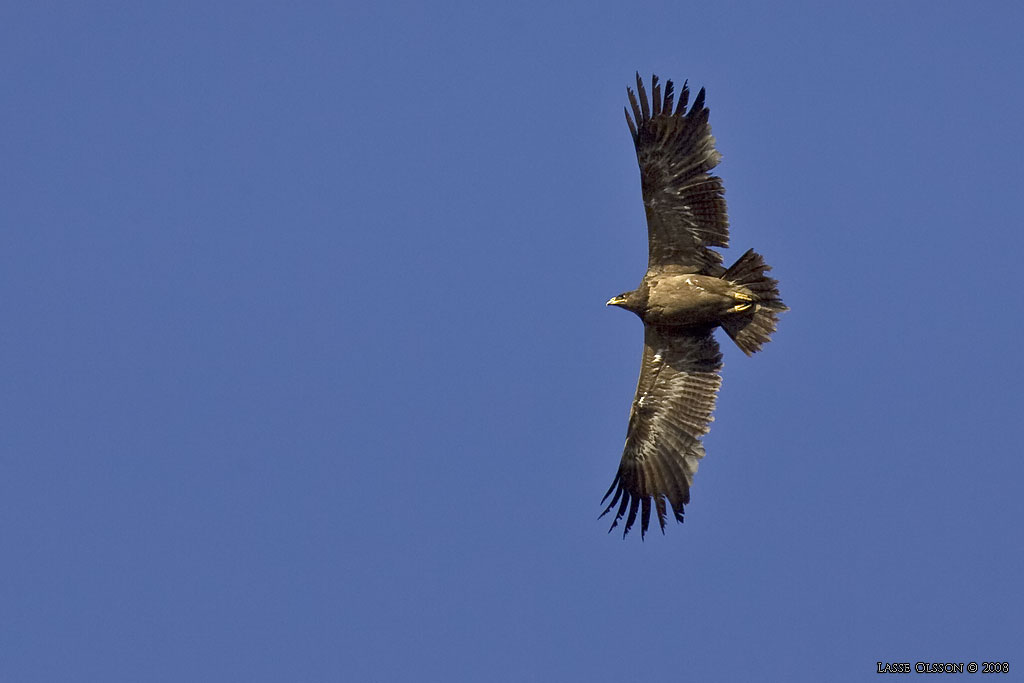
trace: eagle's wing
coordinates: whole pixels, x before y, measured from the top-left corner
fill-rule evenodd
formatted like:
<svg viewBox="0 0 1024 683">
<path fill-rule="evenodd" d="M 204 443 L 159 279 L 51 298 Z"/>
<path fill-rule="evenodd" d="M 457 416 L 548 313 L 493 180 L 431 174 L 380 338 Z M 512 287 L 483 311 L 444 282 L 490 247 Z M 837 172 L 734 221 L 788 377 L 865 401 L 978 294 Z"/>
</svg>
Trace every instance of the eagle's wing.
<svg viewBox="0 0 1024 683">
<path fill-rule="evenodd" d="M 649 103 L 641 77 L 637 72 L 637 94 L 627 87 L 632 113 L 626 108 L 626 117 L 634 142 L 641 172 L 642 190 L 648 226 L 649 248 L 648 272 L 676 265 L 684 272 L 698 272 L 718 276 L 722 271 L 722 256 L 709 247 L 726 247 L 728 243 L 728 222 L 723 184 L 720 178 L 709 173 L 719 162 L 721 156 L 716 150 L 708 121 L 709 111 L 705 106 L 705 90 L 701 88 L 688 112 L 686 107 L 690 93 L 685 82 L 674 112 L 672 80 L 667 81 L 663 95 L 656 75 L 652 77 L 653 98 Z"/>
<path fill-rule="evenodd" d="M 649 522 L 653 497 L 661 528 L 664 534 L 666 515 L 666 497 L 678 522 L 683 522 L 683 505 L 689 502 L 689 490 L 699 463 L 705 452 L 699 438 L 708 431 L 720 382 L 721 352 L 710 331 L 689 335 L 646 325 L 642 367 L 631 411 L 625 448 L 616 477 L 602 501 L 615 494 L 602 516 L 619 506 L 610 529 L 614 529 L 629 508 L 623 536 L 631 529 L 642 503 L 641 532 L 645 536 Z"/>
</svg>

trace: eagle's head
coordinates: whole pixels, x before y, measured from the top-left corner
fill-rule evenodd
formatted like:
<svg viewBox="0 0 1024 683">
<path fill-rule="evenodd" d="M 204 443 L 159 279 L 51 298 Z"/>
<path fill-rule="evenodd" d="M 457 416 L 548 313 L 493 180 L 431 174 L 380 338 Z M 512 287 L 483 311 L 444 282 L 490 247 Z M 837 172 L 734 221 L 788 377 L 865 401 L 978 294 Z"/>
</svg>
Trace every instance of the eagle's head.
<svg viewBox="0 0 1024 683">
<path fill-rule="evenodd" d="M 605 305 L 620 307 L 633 312 L 638 315 L 645 309 L 648 297 L 648 289 L 645 285 L 641 285 L 638 289 L 615 296 L 607 301 Z"/>
</svg>

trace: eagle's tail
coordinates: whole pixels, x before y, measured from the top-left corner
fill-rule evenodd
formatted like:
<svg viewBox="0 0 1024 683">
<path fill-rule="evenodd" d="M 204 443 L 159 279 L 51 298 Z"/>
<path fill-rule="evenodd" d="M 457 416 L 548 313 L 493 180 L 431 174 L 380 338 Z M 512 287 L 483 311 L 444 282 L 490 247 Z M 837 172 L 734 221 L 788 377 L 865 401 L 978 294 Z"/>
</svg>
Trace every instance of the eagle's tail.
<svg viewBox="0 0 1024 683">
<path fill-rule="evenodd" d="M 776 280 L 766 275 L 771 268 L 759 254 L 750 249 L 744 254 L 723 274 L 722 278 L 745 288 L 754 298 L 750 306 L 741 312 L 733 314 L 722 322 L 722 326 L 741 350 L 749 356 L 760 349 L 764 343 L 768 342 L 772 333 L 776 330 L 778 313 L 788 310 L 781 300 Z"/>
</svg>

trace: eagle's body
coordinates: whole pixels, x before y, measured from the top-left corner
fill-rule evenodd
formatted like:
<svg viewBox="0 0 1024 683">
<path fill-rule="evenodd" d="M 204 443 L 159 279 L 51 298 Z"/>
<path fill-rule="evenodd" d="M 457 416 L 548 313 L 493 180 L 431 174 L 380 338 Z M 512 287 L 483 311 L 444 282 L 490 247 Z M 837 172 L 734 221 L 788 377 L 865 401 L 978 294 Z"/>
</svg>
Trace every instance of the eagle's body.
<svg viewBox="0 0 1024 683">
<path fill-rule="evenodd" d="M 749 309 L 755 297 L 748 289 L 717 277 L 695 274 L 661 274 L 644 279 L 639 288 L 625 295 L 621 302 L 617 298 L 608 303 L 633 311 L 646 323 L 670 327 L 697 329 L 717 327 L 726 317 Z"/>
<path fill-rule="evenodd" d="M 639 287 L 607 302 L 634 312 L 645 324 L 645 345 L 640 376 L 630 415 L 626 443 L 619 470 L 605 498 L 615 493 L 602 516 L 618 506 L 612 528 L 628 513 L 624 534 L 629 532 L 641 508 L 641 535 L 647 532 L 653 499 L 662 531 L 667 517 L 666 499 L 679 523 L 704 449 L 699 439 L 708 431 L 720 382 L 721 354 L 712 330 L 720 326 L 748 356 L 759 350 L 775 330 L 778 312 L 787 310 L 761 256 L 750 250 L 726 270 L 720 254 L 710 248 L 728 246 L 728 223 L 721 179 L 708 173 L 720 161 L 710 129 L 702 88 L 687 113 L 688 90 L 685 84 L 673 112 L 673 85 L 668 80 L 663 98 L 657 77 L 652 77 L 653 98 L 649 101 L 638 73 L 637 84 L 639 99 L 627 88 L 633 115 L 625 114 L 636 146 L 648 225 L 649 267 Z"/>
</svg>

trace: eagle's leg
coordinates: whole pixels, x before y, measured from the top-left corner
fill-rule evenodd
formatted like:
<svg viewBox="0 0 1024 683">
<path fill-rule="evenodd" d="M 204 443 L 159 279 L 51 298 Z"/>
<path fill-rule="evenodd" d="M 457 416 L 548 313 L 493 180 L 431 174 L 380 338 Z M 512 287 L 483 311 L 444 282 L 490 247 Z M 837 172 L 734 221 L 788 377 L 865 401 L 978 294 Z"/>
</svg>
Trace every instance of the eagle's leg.
<svg viewBox="0 0 1024 683">
<path fill-rule="evenodd" d="M 728 310 L 728 313 L 738 313 L 748 310 L 752 305 L 755 300 L 754 297 L 742 291 L 734 291 L 729 291 L 729 296 L 737 302 L 733 307 Z"/>
</svg>

